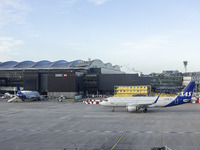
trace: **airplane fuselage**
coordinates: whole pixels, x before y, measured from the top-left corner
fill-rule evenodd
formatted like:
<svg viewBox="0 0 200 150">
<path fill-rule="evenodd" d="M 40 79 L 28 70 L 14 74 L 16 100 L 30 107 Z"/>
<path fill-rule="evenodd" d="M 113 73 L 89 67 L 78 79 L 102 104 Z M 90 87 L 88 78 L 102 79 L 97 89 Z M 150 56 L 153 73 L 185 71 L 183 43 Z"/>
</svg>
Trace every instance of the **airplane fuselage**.
<svg viewBox="0 0 200 150">
<path fill-rule="evenodd" d="M 31 98 L 40 97 L 40 94 L 36 91 L 22 91 L 22 92 L 26 97 L 26 98 L 30 99 Z"/>
<path fill-rule="evenodd" d="M 17 96 L 23 100 L 28 99 L 33 100 L 40 99 L 40 94 L 36 91 L 22 91 L 18 93 Z"/>
<path fill-rule="evenodd" d="M 126 107 L 128 105 L 136 105 L 145 103 L 146 104 L 151 104 L 153 105 L 148 105 L 148 107 L 164 107 L 171 106 L 168 104 L 170 104 L 176 99 L 173 97 L 159 97 L 159 99 L 157 103 L 153 104 L 152 104 L 155 100 L 157 98 L 153 97 L 111 97 L 109 98 L 108 98 L 100 103 L 100 104 L 104 106 L 117 107 L 121 107 L 125 106 Z M 180 104 L 178 100 L 177 101 L 177 102 L 173 104 L 175 105 L 179 105 Z M 185 100 L 184 104 L 185 103 L 189 102 L 189 99 L 188 101 Z"/>
</svg>

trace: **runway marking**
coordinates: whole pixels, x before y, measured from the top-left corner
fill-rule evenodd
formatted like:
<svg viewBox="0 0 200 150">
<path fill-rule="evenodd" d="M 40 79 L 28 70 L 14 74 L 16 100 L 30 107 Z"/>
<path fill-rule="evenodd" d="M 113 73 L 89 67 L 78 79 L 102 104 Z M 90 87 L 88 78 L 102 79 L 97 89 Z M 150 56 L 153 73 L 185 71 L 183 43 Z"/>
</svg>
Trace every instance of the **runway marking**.
<svg viewBox="0 0 200 150">
<path fill-rule="evenodd" d="M 71 119 L 72 118 L 68 116 L 70 115 L 65 115 L 67 116 L 60 117 L 59 119 L 63 120 L 67 119 Z"/>
<path fill-rule="evenodd" d="M 106 130 L 108 131 L 98 130 L 61 130 L 57 129 L 53 130 L 49 129 L 50 130 L 46 129 L 47 130 L 43 129 L 25 129 L 21 128 L 23 129 L 0 129 L 0 132 L 53 132 L 57 133 L 61 132 L 62 134 L 62 132 L 69 133 L 124 133 L 122 134 L 126 133 L 123 131 L 110 131 Z M 125 132 L 127 133 L 144 134 L 200 134 L 200 131 L 193 131 L 189 132 L 189 131 L 184 132 L 178 131 L 180 132 L 172 131 L 127 131 Z"/>
<path fill-rule="evenodd" d="M 125 136 L 126 132 L 126 130 L 123 134 L 118 140 L 115 144 L 111 149 L 112 150 L 113 150 L 123 137 Z"/>
</svg>

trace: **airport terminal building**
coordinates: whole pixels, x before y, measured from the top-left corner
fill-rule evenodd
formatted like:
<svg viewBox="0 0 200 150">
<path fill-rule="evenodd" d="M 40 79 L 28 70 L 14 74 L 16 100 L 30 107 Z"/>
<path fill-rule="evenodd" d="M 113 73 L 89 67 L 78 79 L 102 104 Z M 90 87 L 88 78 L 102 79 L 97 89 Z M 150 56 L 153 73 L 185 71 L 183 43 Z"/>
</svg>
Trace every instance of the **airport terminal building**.
<svg viewBox="0 0 200 150">
<path fill-rule="evenodd" d="M 83 94 L 113 94 L 114 90 L 114 86 L 123 85 L 145 85 L 150 84 L 149 78 L 138 77 L 138 74 L 126 74 L 122 71 L 118 65 L 113 66 L 111 63 L 104 63 L 100 60 L 97 59 L 90 61 L 77 60 L 68 62 L 69 61 L 61 60 L 52 62 L 45 60 L 37 62 L 30 61 L 26 61 L 20 62 L 12 61 L 4 62 L 0 63 L 0 93 L 11 92 L 16 91 L 16 86 L 18 83 L 20 87 L 25 90 L 34 90 L 52 97 L 56 97 L 62 95 L 67 97 L 72 98 L 76 95 Z"/>
<path fill-rule="evenodd" d="M 47 95 L 51 97 L 57 97 L 62 95 L 68 98 L 73 98 L 77 95 L 100 94 L 114 94 L 114 87 L 119 86 L 151 86 L 151 92 L 160 93 L 176 93 L 181 91 L 185 85 L 186 80 L 189 79 L 190 81 L 196 79 L 200 79 L 196 72 L 192 77 L 184 77 L 185 75 L 181 73 L 171 74 L 165 74 L 167 73 L 144 76 L 136 74 L 127 74 L 120 69 L 119 65 L 114 66 L 110 63 L 104 63 L 98 59 L 85 61 L 81 60 L 69 61 L 61 60 L 53 62 L 45 60 L 37 62 L 30 61 L 26 61 L 20 62 L 12 61 L 4 62 L 0 63 L 0 93 L 10 92 L 12 93 L 16 91 L 16 87 L 17 83 L 22 88 L 20 89 L 37 91 L 44 95 L 48 94 Z M 200 82 L 196 82 L 196 86 L 195 91 L 199 92 Z"/>
</svg>

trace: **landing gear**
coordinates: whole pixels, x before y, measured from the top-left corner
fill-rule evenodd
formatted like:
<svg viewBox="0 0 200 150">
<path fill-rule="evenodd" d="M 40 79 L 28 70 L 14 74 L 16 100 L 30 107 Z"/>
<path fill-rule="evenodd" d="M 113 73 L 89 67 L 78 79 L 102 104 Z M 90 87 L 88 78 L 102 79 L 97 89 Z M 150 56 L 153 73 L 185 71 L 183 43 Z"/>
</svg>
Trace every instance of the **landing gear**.
<svg viewBox="0 0 200 150">
<path fill-rule="evenodd" d="M 113 107 L 112 112 L 116 111 L 113 109 L 116 107 Z"/>
<path fill-rule="evenodd" d="M 147 108 L 146 107 L 143 111 L 143 113 L 146 113 L 147 112 Z"/>
</svg>

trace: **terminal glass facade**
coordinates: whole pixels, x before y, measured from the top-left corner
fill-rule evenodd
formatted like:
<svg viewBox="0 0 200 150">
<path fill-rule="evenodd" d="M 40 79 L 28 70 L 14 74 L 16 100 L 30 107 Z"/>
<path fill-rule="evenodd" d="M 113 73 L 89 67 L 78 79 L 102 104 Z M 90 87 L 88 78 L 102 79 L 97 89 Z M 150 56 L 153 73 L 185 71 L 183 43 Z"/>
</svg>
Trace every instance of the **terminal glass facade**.
<svg viewBox="0 0 200 150">
<path fill-rule="evenodd" d="M 10 92 L 14 91 L 14 89 L 18 83 L 19 86 L 23 86 L 23 71 L 11 71 L 7 70 L 9 71 L 0 71 L 0 91 L 12 91 Z"/>
<path fill-rule="evenodd" d="M 98 94 L 98 75 L 96 74 L 87 74 L 85 75 L 84 75 L 83 79 L 84 89 L 84 93 L 89 94 Z"/>
<path fill-rule="evenodd" d="M 173 94 L 178 92 L 182 90 L 183 88 L 182 84 L 183 80 L 183 77 L 167 77 L 163 76 L 161 77 L 157 76 L 159 77 L 153 77 L 151 78 L 152 92 L 161 93 L 171 94 L 171 93 Z"/>
</svg>

